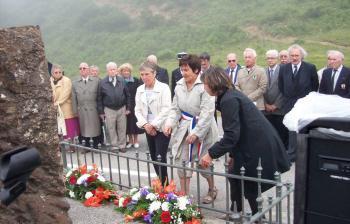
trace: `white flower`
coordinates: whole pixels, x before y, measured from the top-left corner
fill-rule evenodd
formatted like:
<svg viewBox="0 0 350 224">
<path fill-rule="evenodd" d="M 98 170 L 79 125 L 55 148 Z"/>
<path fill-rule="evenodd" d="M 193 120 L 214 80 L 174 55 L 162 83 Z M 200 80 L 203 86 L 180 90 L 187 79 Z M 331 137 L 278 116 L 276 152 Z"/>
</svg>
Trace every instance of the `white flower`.
<svg viewBox="0 0 350 224">
<path fill-rule="evenodd" d="M 73 170 L 69 170 L 66 175 L 66 178 L 70 177 L 73 172 L 71 171 Z"/>
<path fill-rule="evenodd" d="M 182 218 L 180 217 L 179 216 L 176 223 L 179 224 L 183 224 Z"/>
<path fill-rule="evenodd" d="M 142 193 L 138 192 L 136 193 L 132 196 L 132 200 L 134 201 L 138 201 L 140 199 L 141 195 L 141 194 Z"/>
<path fill-rule="evenodd" d="M 157 199 L 157 197 L 154 193 L 150 193 L 146 196 L 146 200 L 147 199 L 151 201 L 153 201 Z"/>
<path fill-rule="evenodd" d="M 132 195 L 136 193 L 137 191 L 138 193 L 138 189 L 136 188 L 132 188 L 131 190 L 130 188 L 129 194 Z"/>
<path fill-rule="evenodd" d="M 123 203 L 125 199 L 125 197 L 124 199 L 123 197 L 119 199 L 119 205 L 118 203 L 119 207 L 123 207 Z"/>
<path fill-rule="evenodd" d="M 149 213 L 152 214 L 153 212 L 158 210 L 158 208 L 159 210 L 161 206 L 161 202 L 159 201 L 154 201 L 150 204 L 149 209 Z"/>
<path fill-rule="evenodd" d="M 186 209 L 186 205 L 190 203 L 189 202 L 186 196 L 182 196 L 182 197 L 177 198 L 177 205 L 180 210 L 184 210 Z"/>
<path fill-rule="evenodd" d="M 85 197 L 87 199 L 91 198 L 93 195 L 90 191 L 88 192 L 86 192 Z"/>
<path fill-rule="evenodd" d="M 80 176 L 77 181 L 77 184 L 80 185 L 85 182 L 87 182 L 85 181 L 89 178 L 87 177 L 90 177 L 90 174 L 85 174 L 81 176 Z"/>
<path fill-rule="evenodd" d="M 102 182 L 105 182 L 106 181 L 104 177 L 102 175 L 98 174 L 97 179 Z"/>
<path fill-rule="evenodd" d="M 161 208 L 162 206 L 162 210 L 165 211 L 169 211 L 169 202 L 163 202 Z"/>
<path fill-rule="evenodd" d="M 72 199 L 73 197 L 74 199 L 75 195 L 73 191 L 69 191 L 69 195 Z"/>
</svg>

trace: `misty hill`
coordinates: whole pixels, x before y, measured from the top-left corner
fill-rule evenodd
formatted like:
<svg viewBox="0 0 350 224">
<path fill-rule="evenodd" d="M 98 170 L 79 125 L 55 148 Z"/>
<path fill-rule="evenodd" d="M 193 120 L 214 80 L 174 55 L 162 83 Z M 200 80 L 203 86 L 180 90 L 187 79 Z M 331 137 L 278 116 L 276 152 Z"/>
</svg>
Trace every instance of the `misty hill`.
<svg viewBox="0 0 350 224">
<path fill-rule="evenodd" d="M 97 0 L 93 1 L 81 0 L 15 0 L 0 0 L 0 27 L 27 25 L 40 25 L 45 43 L 47 58 L 52 62 L 61 64 L 69 76 L 78 74 L 78 64 L 82 61 L 98 65 L 104 74 L 106 62 L 115 61 L 119 64 L 130 61 L 136 69 L 149 53 L 158 55 L 160 66 L 167 67 L 169 72 L 177 66 L 176 53 L 182 51 L 197 53 L 205 51 L 211 53 L 213 63 L 225 66 L 226 54 L 230 52 L 236 52 L 242 65 L 242 51 L 247 47 L 255 48 L 258 53 L 258 64 L 265 65 L 264 53 L 269 49 L 274 48 L 279 50 L 287 48 L 291 43 L 299 43 L 310 53 L 306 60 L 315 63 L 319 69 L 326 63 L 326 50 L 335 49 L 343 51 L 346 56 L 350 56 L 350 5 L 348 0 L 288 0 L 251 0 L 247 1 L 231 0 L 175 0 L 135 0 L 131 1 L 115 0 Z"/>
</svg>

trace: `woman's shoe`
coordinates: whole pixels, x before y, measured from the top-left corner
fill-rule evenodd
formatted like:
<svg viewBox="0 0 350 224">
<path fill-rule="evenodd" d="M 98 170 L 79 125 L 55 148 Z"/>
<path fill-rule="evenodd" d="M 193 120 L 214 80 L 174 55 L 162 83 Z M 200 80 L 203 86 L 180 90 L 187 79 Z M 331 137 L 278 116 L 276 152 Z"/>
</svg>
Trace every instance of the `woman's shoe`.
<svg viewBox="0 0 350 224">
<path fill-rule="evenodd" d="M 132 146 L 137 149 L 138 148 L 140 147 L 139 144 L 140 143 L 136 143 Z"/>
<path fill-rule="evenodd" d="M 126 146 L 127 149 L 131 148 L 133 145 L 134 144 L 128 143 Z"/>
<path fill-rule="evenodd" d="M 216 187 L 213 188 L 215 189 L 209 189 L 208 193 L 203 199 L 203 204 L 209 204 L 211 203 L 216 199 L 218 191 Z"/>
</svg>

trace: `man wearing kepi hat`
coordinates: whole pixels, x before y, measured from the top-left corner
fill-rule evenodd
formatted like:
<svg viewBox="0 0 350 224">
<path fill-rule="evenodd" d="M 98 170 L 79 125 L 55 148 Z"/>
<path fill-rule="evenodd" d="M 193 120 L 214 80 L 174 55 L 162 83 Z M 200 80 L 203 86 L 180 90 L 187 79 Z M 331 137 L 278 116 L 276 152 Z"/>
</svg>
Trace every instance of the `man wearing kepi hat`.
<svg viewBox="0 0 350 224">
<path fill-rule="evenodd" d="M 180 67 L 176 68 L 176 69 L 172 71 L 171 86 L 171 95 L 173 98 L 174 94 L 174 88 L 175 90 L 176 82 L 178 81 L 182 78 L 182 74 L 180 70 Z M 185 52 L 181 52 L 177 54 L 177 59 L 179 60 L 184 56 L 188 54 Z"/>
</svg>

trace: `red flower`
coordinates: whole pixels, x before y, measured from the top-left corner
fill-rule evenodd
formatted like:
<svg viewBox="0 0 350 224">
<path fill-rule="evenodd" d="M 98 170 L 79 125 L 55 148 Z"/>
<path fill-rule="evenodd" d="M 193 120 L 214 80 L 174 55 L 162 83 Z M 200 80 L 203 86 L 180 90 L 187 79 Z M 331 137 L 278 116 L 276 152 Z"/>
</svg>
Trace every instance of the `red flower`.
<svg viewBox="0 0 350 224">
<path fill-rule="evenodd" d="M 125 200 L 123 202 L 123 207 L 126 207 L 131 201 L 131 197 L 129 197 L 125 198 Z"/>
<path fill-rule="evenodd" d="M 167 194 L 163 193 L 159 193 L 159 198 L 162 199 L 166 199 L 167 198 Z"/>
<path fill-rule="evenodd" d="M 101 199 L 98 198 L 98 197 L 92 196 L 94 197 L 91 197 L 84 202 L 84 205 L 88 207 L 99 207 L 101 204 Z"/>
<path fill-rule="evenodd" d="M 161 213 L 161 217 L 160 215 L 162 223 L 170 223 L 171 219 L 171 216 L 169 211 L 164 211 Z"/>
<path fill-rule="evenodd" d="M 92 175 L 87 178 L 87 183 L 91 183 L 95 181 L 97 180 L 95 179 L 97 179 L 95 175 Z"/>
<path fill-rule="evenodd" d="M 73 175 L 71 175 L 69 179 L 69 183 L 72 185 L 75 185 L 77 181 L 77 178 Z"/>
</svg>

